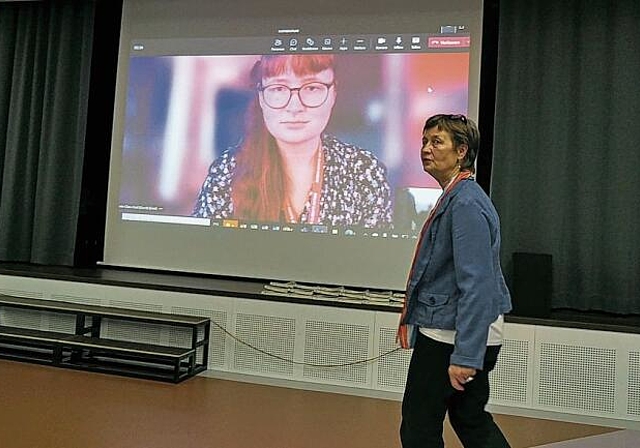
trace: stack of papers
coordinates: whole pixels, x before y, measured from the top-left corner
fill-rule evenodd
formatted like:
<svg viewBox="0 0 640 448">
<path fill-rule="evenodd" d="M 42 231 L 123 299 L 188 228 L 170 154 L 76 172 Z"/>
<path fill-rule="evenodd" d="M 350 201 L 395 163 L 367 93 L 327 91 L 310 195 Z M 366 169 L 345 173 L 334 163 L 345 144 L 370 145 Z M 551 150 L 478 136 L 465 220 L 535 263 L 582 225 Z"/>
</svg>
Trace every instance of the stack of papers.
<svg viewBox="0 0 640 448">
<path fill-rule="evenodd" d="M 362 289 L 364 290 L 349 289 L 340 286 L 334 287 L 302 284 L 294 282 L 281 282 L 273 281 L 263 287 L 262 294 L 300 298 L 307 298 L 326 301 L 331 301 L 357 303 L 384 304 L 395 306 L 401 306 L 404 299 L 404 293 L 400 292 L 374 290 Z"/>
</svg>

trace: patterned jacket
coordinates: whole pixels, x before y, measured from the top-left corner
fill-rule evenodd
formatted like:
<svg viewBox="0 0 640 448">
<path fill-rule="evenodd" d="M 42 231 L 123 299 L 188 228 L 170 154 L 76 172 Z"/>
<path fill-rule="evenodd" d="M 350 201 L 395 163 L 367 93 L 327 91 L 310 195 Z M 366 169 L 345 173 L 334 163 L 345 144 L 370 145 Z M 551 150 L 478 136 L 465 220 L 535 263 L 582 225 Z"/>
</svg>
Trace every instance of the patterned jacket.
<svg viewBox="0 0 640 448">
<path fill-rule="evenodd" d="M 331 135 L 322 135 L 322 144 L 325 165 L 320 204 L 320 224 L 337 226 L 363 226 L 369 228 L 389 228 L 392 221 L 391 189 L 386 178 L 386 169 L 372 153 L 350 144 L 344 143 Z M 196 217 L 208 217 L 217 219 L 233 217 L 232 182 L 236 166 L 236 159 L 232 150 L 227 150 L 210 165 L 208 174 L 201 188 L 193 213 Z M 301 223 L 305 222 L 307 213 L 303 212 L 301 216 Z M 309 204 L 307 200 L 306 212 Z"/>
</svg>

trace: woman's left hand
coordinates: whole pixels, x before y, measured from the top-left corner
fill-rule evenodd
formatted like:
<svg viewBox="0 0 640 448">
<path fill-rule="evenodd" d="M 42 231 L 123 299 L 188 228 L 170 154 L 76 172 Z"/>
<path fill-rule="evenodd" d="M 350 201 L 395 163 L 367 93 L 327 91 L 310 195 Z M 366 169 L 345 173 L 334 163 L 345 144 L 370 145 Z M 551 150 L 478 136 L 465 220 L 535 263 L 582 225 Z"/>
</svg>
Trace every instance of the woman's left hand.
<svg viewBox="0 0 640 448">
<path fill-rule="evenodd" d="M 448 371 L 452 387 L 457 390 L 462 391 L 464 390 L 464 385 L 470 381 L 472 381 L 474 376 L 477 372 L 476 369 L 467 367 L 454 365 L 450 365 Z"/>
</svg>

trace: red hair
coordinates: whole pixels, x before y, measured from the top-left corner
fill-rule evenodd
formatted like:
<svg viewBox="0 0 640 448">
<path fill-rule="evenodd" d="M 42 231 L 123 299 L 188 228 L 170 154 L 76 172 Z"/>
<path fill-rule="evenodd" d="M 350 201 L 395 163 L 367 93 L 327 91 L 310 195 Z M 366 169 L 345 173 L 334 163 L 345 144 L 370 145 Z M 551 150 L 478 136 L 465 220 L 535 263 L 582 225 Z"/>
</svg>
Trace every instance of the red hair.
<svg viewBox="0 0 640 448">
<path fill-rule="evenodd" d="M 236 156 L 236 166 L 232 184 L 232 197 L 235 217 L 239 219 L 263 221 L 279 221 L 287 189 L 287 181 L 281 157 L 275 140 L 268 131 L 263 121 L 257 91 L 247 115 L 245 138 Z M 252 88 L 257 88 L 264 78 L 280 75 L 290 69 L 296 76 L 303 76 L 320 72 L 333 67 L 333 55 L 322 54 L 318 55 L 264 55 L 254 66 L 251 71 Z"/>
</svg>

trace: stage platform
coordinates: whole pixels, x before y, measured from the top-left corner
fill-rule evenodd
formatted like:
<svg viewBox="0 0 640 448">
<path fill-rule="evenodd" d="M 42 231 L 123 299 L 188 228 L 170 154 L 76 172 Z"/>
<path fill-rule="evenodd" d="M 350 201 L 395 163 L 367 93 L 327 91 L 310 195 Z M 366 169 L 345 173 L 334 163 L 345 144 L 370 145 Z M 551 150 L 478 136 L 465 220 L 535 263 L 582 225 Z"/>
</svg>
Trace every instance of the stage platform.
<svg viewBox="0 0 640 448">
<path fill-rule="evenodd" d="M 136 269 L 98 265 L 94 267 L 78 267 L 48 266 L 20 263 L 1 262 L 0 267 L 0 275 L 10 275 L 126 287 L 197 294 L 203 294 L 227 297 L 235 297 L 292 303 L 296 303 L 391 312 L 400 312 L 399 307 L 381 304 L 317 300 L 306 298 L 264 294 L 264 288 L 269 280 L 163 271 Z M 640 334 L 640 315 L 619 315 L 594 311 L 586 311 L 566 309 L 553 309 L 549 318 L 535 318 L 510 314 L 504 317 L 506 322 L 521 324 L 618 332 L 633 334 Z"/>
</svg>

